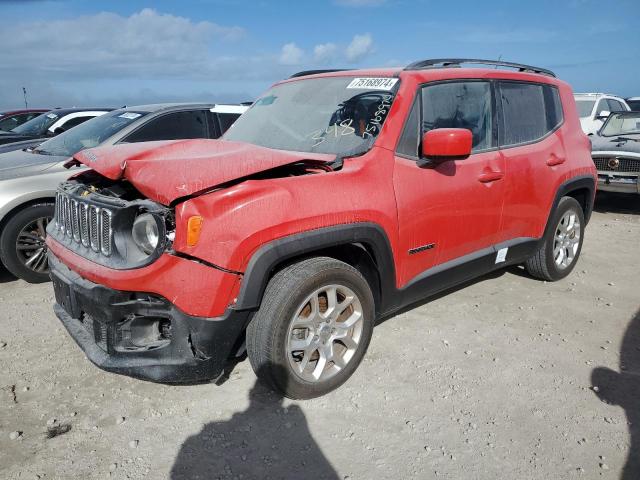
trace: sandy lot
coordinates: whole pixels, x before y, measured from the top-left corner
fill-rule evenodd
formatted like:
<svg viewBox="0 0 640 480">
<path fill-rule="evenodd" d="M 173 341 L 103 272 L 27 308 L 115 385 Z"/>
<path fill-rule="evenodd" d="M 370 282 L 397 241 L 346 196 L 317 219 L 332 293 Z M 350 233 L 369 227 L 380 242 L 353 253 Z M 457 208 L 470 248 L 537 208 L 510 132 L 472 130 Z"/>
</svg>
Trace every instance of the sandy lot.
<svg viewBox="0 0 640 480">
<path fill-rule="evenodd" d="M 346 385 L 324 398 L 303 402 L 284 401 L 257 384 L 247 361 L 238 364 L 223 385 L 163 386 L 105 373 L 92 366 L 53 315 L 51 285 L 29 285 L 0 271 L 0 478 L 5 479 L 325 478 L 358 479 L 442 478 L 447 479 L 640 479 L 640 199 L 620 196 L 600 197 L 587 232 L 581 259 L 572 276 L 555 284 L 536 281 L 515 268 L 476 281 L 378 325 L 365 361 Z M 48 439 L 48 429 L 60 434 Z"/>
</svg>

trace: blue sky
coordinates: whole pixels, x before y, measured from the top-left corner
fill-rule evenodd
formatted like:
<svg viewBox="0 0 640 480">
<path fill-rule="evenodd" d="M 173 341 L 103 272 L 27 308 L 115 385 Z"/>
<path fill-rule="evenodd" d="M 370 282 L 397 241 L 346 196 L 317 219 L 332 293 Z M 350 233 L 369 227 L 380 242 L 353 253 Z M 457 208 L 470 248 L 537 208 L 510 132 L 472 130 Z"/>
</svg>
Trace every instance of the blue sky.
<svg viewBox="0 0 640 480">
<path fill-rule="evenodd" d="M 606 91 L 625 96 L 640 95 L 640 0 L 483 1 L 387 0 L 327 0 L 287 2 L 270 1 L 194 0 L 144 2 L 140 1 L 0 0 L 0 109 L 22 105 L 22 85 L 28 89 L 30 103 L 35 106 L 100 105 L 114 106 L 163 101 L 239 101 L 252 99 L 281 77 L 306 68 L 404 65 L 417 59 L 444 57 L 499 58 L 551 68 L 578 91 Z"/>
</svg>

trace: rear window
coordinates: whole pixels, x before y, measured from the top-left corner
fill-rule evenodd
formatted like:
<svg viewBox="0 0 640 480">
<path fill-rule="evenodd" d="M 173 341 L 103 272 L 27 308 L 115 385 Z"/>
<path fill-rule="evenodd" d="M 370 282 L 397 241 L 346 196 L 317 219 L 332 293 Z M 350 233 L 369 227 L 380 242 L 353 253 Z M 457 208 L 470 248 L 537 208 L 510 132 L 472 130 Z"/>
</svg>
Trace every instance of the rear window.
<svg viewBox="0 0 640 480">
<path fill-rule="evenodd" d="M 555 87 L 547 85 L 499 81 L 499 93 L 501 108 L 501 125 L 500 146 L 504 147 L 533 142 L 541 139 L 560 125 L 563 120 L 562 106 L 558 91 Z"/>
</svg>

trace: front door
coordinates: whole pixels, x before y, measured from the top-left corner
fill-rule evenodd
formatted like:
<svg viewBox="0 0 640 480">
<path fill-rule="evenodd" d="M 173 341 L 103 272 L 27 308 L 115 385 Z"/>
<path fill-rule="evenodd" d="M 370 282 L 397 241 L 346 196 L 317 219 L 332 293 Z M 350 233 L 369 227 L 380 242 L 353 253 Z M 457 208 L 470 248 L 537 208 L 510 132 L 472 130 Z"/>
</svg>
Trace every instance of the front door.
<svg viewBox="0 0 640 480">
<path fill-rule="evenodd" d="M 399 267 L 400 284 L 404 285 L 429 268 L 457 259 L 463 261 L 495 244 L 500 227 L 504 188 L 504 160 L 497 149 L 495 102 L 491 83 L 484 81 L 454 81 L 427 85 L 420 89 L 397 148 L 394 175 L 394 185 L 397 202 L 401 261 Z M 426 131 L 438 128 L 465 128 L 471 130 L 473 137 L 473 151 L 467 159 L 447 161 L 428 168 L 418 166 L 420 148 L 419 141 Z"/>
</svg>

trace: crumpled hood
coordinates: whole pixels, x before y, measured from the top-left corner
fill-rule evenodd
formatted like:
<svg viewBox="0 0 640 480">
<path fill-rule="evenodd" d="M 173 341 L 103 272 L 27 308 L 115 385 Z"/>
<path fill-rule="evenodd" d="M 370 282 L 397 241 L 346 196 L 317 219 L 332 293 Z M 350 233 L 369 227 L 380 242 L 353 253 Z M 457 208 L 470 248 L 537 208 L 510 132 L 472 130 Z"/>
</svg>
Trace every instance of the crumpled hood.
<svg viewBox="0 0 640 480">
<path fill-rule="evenodd" d="M 271 149 L 240 142 L 221 140 L 196 139 L 190 140 L 162 141 L 99 147 L 82 151 L 76 154 L 74 158 L 104 176 L 113 180 L 124 178 L 133 184 L 147 198 L 166 205 L 178 198 L 194 194 L 237 179 L 285 165 L 305 160 L 328 162 L 334 159 L 334 155 L 293 152 Z"/>
</svg>

